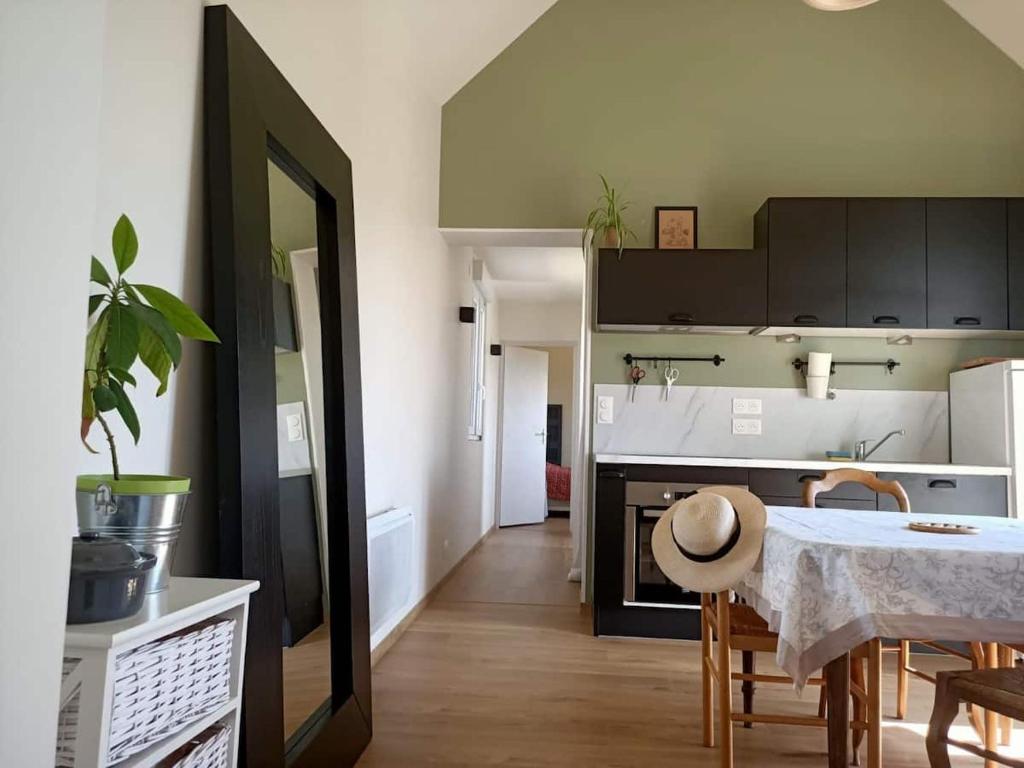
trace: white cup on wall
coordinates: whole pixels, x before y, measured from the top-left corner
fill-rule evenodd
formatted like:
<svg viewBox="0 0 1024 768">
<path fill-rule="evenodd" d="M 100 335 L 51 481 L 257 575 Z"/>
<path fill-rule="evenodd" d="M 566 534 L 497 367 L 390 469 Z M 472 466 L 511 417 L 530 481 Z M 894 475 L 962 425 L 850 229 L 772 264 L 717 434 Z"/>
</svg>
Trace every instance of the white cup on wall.
<svg viewBox="0 0 1024 768">
<path fill-rule="evenodd" d="M 807 377 L 830 377 L 831 369 L 832 354 L 825 352 L 810 352 L 808 356 L 807 373 Z"/>
<path fill-rule="evenodd" d="M 812 376 L 808 375 L 806 381 L 807 395 L 813 399 L 827 399 L 828 389 L 829 376 Z"/>
</svg>

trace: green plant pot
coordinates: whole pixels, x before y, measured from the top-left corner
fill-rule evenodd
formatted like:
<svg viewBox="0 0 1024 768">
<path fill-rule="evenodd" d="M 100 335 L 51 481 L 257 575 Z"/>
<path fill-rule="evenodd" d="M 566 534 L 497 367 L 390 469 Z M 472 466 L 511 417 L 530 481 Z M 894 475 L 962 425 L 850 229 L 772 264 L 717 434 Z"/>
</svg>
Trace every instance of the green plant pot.
<svg viewBox="0 0 1024 768">
<path fill-rule="evenodd" d="M 122 475 L 118 481 L 111 475 L 82 475 L 76 479 L 76 500 L 79 529 L 81 533 L 97 533 L 130 541 L 139 551 L 156 555 L 157 561 L 149 581 L 148 592 L 158 592 L 166 589 L 184 513 L 190 491 L 190 479 L 183 477 L 148 475 Z"/>
</svg>

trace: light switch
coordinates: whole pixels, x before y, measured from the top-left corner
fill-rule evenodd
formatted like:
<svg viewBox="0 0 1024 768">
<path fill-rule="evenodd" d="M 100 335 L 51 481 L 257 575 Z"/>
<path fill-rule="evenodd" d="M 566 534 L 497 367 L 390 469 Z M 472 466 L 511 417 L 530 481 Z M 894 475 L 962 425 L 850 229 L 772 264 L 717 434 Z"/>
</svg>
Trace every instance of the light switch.
<svg viewBox="0 0 1024 768">
<path fill-rule="evenodd" d="M 289 442 L 298 442 L 304 440 L 304 428 L 303 419 L 301 413 L 288 414 L 286 418 L 287 438 Z"/>
<path fill-rule="evenodd" d="M 599 396 L 597 399 L 597 424 L 614 424 L 614 396 Z"/>
</svg>

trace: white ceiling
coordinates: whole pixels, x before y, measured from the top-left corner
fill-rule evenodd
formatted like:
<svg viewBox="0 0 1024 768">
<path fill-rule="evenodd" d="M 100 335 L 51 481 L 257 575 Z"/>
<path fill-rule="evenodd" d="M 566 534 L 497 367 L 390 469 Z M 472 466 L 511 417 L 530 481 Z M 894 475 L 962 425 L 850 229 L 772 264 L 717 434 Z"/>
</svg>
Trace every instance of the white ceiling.
<svg viewBox="0 0 1024 768">
<path fill-rule="evenodd" d="M 489 275 L 489 285 L 497 299 L 537 302 L 581 301 L 584 283 L 584 261 L 579 248 L 509 247 L 474 247 L 475 255 L 484 261 Z"/>
<path fill-rule="evenodd" d="M 1020 66 L 1024 68 L 1024 0 L 945 0 L 948 4 L 967 21 L 1004 52 Z"/>
</svg>

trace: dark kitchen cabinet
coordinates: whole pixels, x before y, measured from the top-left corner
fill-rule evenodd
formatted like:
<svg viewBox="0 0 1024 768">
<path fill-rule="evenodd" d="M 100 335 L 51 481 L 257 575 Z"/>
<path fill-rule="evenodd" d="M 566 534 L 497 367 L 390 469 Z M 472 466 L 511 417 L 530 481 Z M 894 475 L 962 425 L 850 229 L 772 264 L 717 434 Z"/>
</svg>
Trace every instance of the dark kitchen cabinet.
<svg viewBox="0 0 1024 768">
<path fill-rule="evenodd" d="M 802 506 L 802 495 L 805 482 L 820 480 L 824 475 L 825 471 L 751 468 L 749 472 L 749 490 L 768 504 L 777 504 L 785 506 Z M 871 506 L 851 506 L 846 508 L 875 508 L 876 496 L 875 492 L 865 486 L 855 483 L 843 483 L 831 491 L 819 494 L 817 498 L 818 506 L 825 506 L 824 502 L 863 502 Z M 782 499 L 788 501 L 770 501 L 766 499 Z M 844 507 L 838 503 L 831 506 Z"/>
<path fill-rule="evenodd" d="M 927 203 L 927 274 L 928 328 L 983 329 L 1008 329 L 1007 281 L 1007 201 L 1003 199 L 973 198 L 928 198 Z"/>
<path fill-rule="evenodd" d="M 850 198 L 847 204 L 847 326 L 867 328 L 885 326 L 908 328 L 925 328 L 927 323 L 926 270 L 926 201 L 919 198 Z"/>
<path fill-rule="evenodd" d="M 846 234 L 847 200 L 840 198 L 774 198 L 768 200 L 755 215 L 755 249 L 766 250 L 768 257 L 768 324 L 774 326 L 805 326 L 846 327 L 846 283 L 847 267 Z"/>
<path fill-rule="evenodd" d="M 766 324 L 766 291 L 767 269 L 764 253 L 750 250 L 691 250 L 626 249 L 620 258 L 617 250 L 601 250 L 599 254 L 597 284 L 597 312 L 599 326 L 762 326 Z"/>
<path fill-rule="evenodd" d="M 1024 330 L 1024 198 L 1014 198 L 1007 201 L 1008 270 L 1009 328 L 1013 330 Z"/>
<path fill-rule="evenodd" d="M 1006 478 L 998 476 L 968 476 L 879 473 L 880 480 L 898 480 L 907 493 L 913 513 L 931 515 L 957 514 L 962 515 L 984 515 L 1006 517 L 1008 513 L 1007 484 Z M 894 497 L 879 494 L 879 509 L 891 511 L 899 511 Z"/>
</svg>

